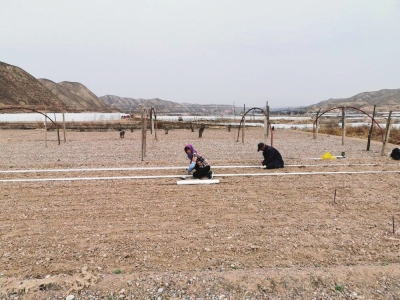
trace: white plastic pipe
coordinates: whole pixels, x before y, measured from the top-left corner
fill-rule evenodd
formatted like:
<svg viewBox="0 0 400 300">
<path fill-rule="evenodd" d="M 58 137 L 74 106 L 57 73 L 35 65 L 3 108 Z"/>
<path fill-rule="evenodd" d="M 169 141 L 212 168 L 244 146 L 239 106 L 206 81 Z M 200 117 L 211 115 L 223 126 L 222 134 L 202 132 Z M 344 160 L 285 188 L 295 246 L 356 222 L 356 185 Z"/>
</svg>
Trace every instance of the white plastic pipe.
<svg viewBox="0 0 400 300">
<path fill-rule="evenodd" d="M 400 170 L 394 170 L 392 171 L 340 171 L 334 172 L 336 171 L 328 172 L 295 172 L 291 173 L 287 172 L 283 173 L 272 173 L 265 172 L 267 173 L 239 174 L 214 174 L 214 177 L 218 176 L 219 177 L 225 177 L 246 176 L 282 176 L 303 175 L 327 175 L 348 174 L 365 174 L 396 173 L 400 173 Z"/>
<path fill-rule="evenodd" d="M 143 167 L 121 168 L 88 168 L 62 169 L 34 169 L 12 170 L 0 170 L 0 173 L 30 173 L 53 172 L 85 172 L 108 171 L 130 171 L 153 170 L 186 170 L 187 166 L 174 167 L 172 166 L 170 167 Z M 299 164 L 297 165 L 285 165 L 285 168 L 290 167 L 314 167 L 337 166 L 373 166 L 384 165 L 386 166 L 391 165 L 396 166 L 400 164 L 321 164 L 317 165 L 313 164 Z M 251 165 L 237 166 L 231 165 L 229 166 L 212 166 L 212 169 L 231 169 L 248 168 L 252 168 L 265 169 L 265 166 L 257 166 Z"/>
<path fill-rule="evenodd" d="M 191 179 L 193 180 L 183 180 L 177 181 L 177 184 L 180 185 L 187 185 L 204 184 L 216 184 L 220 182 L 220 181 L 215 179 L 201 180 Z"/>
<path fill-rule="evenodd" d="M 162 175 L 158 176 L 130 176 L 90 177 L 51 178 L 36 178 L 28 179 L 30 178 L 16 179 L 1 179 L 0 182 L 31 182 L 54 181 L 68 181 L 91 180 L 115 180 L 138 179 L 147 179 L 170 178 L 181 178 L 181 175 Z M 295 172 L 291 173 L 287 172 L 284 173 L 280 172 L 268 172 L 258 173 L 236 174 L 215 174 L 214 177 L 239 177 L 262 176 L 282 176 L 305 175 L 322 175 L 355 174 L 381 174 L 400 173 L 400 170 L 395 170 L 391 171 L 349 171 L 327 172 Z"/>
</svg>

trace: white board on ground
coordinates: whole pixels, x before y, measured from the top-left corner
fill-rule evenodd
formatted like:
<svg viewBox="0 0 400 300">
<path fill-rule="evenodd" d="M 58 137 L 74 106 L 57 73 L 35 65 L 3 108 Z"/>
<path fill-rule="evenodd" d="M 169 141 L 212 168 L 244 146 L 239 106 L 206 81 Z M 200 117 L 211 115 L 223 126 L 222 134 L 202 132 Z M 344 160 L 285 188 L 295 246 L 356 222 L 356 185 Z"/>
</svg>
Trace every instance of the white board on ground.
<svg viewBox="0 0 400 300">
<path fill-rule="evenodd" d="M 215 184 L 219 183 L 219 180 L 215 179 L 199 180 L 194 179 L 192 180 L 185 180 L 177 181 L 178 186 L 179 185 L 200 184 Z"/>
</svg>

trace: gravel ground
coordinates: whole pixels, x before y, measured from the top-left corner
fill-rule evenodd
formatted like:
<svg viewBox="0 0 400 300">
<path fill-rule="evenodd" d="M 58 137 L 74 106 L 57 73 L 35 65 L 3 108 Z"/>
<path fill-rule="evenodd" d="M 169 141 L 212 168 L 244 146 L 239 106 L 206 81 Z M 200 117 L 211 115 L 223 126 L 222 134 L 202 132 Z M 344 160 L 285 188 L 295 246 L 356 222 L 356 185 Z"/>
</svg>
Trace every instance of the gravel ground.
<svg viewBox="0 0 400 300">
<path fill-rule="evenodd" d="M 400 216 L 399 163 L 388 156 L 394 145 L 389 145 L 381 157 L 382 143 L 372 142 L 370 151 L 366 151 L 367 140 L 347 138 L 343 146 L 341 137 L 320 135 L 315 140 L 310 133 L 287 130 L 275 130 L 273 144 L 282 154 L 286 165 L 285 169 L 267 170 L 259 168 L 263 156 L 256 151 L 257 142 L 265 141 L 262 128 L 251 128 L 245 131 L 245 144 L 236 131 L 206 128 L 201 139 L 189 130 L 157 131 L 157 141 L 148 132 L 146 147 L 142 153 L 141 131 L 126 132 L 124 139 L 119 138 L 119 132 L 66 132 L 66 143 L 62 134 L 60 146 L 55 132 L 47 132 L 47 144 L 43 130 L 0 130 L 0 299 L 400 299 Z M 177 185 L 188 164 L 182 147 L 189 142 L 208 158 L 220 184 Z M 335 156 L 345 152 L 345 159 L 321 160 L 322 155 L 328 150 Z"/>
</svg>

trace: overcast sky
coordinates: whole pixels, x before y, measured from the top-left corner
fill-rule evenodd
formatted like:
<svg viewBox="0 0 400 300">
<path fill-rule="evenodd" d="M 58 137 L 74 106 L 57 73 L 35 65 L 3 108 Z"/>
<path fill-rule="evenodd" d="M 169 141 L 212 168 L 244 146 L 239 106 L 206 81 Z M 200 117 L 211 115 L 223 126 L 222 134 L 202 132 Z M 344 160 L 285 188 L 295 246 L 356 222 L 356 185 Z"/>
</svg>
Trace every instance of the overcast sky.
<svg viewBox="0 0 400 300">
<path fill-rule="evenodd" d="M 133 98 L 157 98 L 181 103 L 218 104 L 230 104 L 263 107 L 267 100 L 271 107 L 310 105 L 331 98 L 347 98 L 361 92 L 400 88 L 400 0 L 212 0 L 90 0 L 2 0 L 0 11 L 0 61 L 20 67 L 37 78 L 45 78 L 56 82 L 69 81 L 82 83 L 98 96 L 111 95 Z"/>
</svg>

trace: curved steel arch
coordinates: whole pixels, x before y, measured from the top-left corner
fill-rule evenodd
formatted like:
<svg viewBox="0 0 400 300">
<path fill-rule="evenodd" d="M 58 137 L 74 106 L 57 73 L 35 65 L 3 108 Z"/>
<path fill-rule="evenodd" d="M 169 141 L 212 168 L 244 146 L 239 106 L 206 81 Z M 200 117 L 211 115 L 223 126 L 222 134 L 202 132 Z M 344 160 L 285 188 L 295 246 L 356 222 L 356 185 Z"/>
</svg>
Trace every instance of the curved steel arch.
<svg viewBox="0 0 400 300">
<path fill-rule="evenodd" d="M 0 111 L 6 109 L 16 109 L 29 110 L 38 113 L 42 115 L 46 118 L 50 120 L 55 126 L 57 130 L 58 140 L 58 144 L 60 144 L 59 128 L 57 124 L 49 117 L 45 114 L 41 112 L 34 109 L 24 107 L 20 107 L 16 106 L 14 107 L 0 107 Z"/>
<path fill-rule="evenodd" d="M 313 124 L 313 133 L 315 133 L 316 124 L 319 118 L 326 113 L 335 109 L 339 109 L 348 108 L 356 110 L 361 112 L 371 118 L 371 121 L 377 125 L 381 133 L 382 140 L 383 142 L 384 136 L 383 130 L 379 124 L 374 118 L 364 111 L 358 108 L 350 106 L 340 106 L 338 107 L 334 107 L 329 109 L 318 115 L 317 115 L 316 119 Z"/>
<path fill-rule="evenodd" d="M 262 109 L 257 107 L 252 107 L 254 108 L 251 108 L 244 113 L 241 120 L 239 124 L 238 132 L 237 143 L 239 140 L 240 131 L 242 123 L 243 122 L 245 117 L 250 111 L 255 110 L 260 110 L 267 118 L 267 116 L 266 112 Z M 271 129 L 271 126 L 270 127 Z"/>
</svg>

